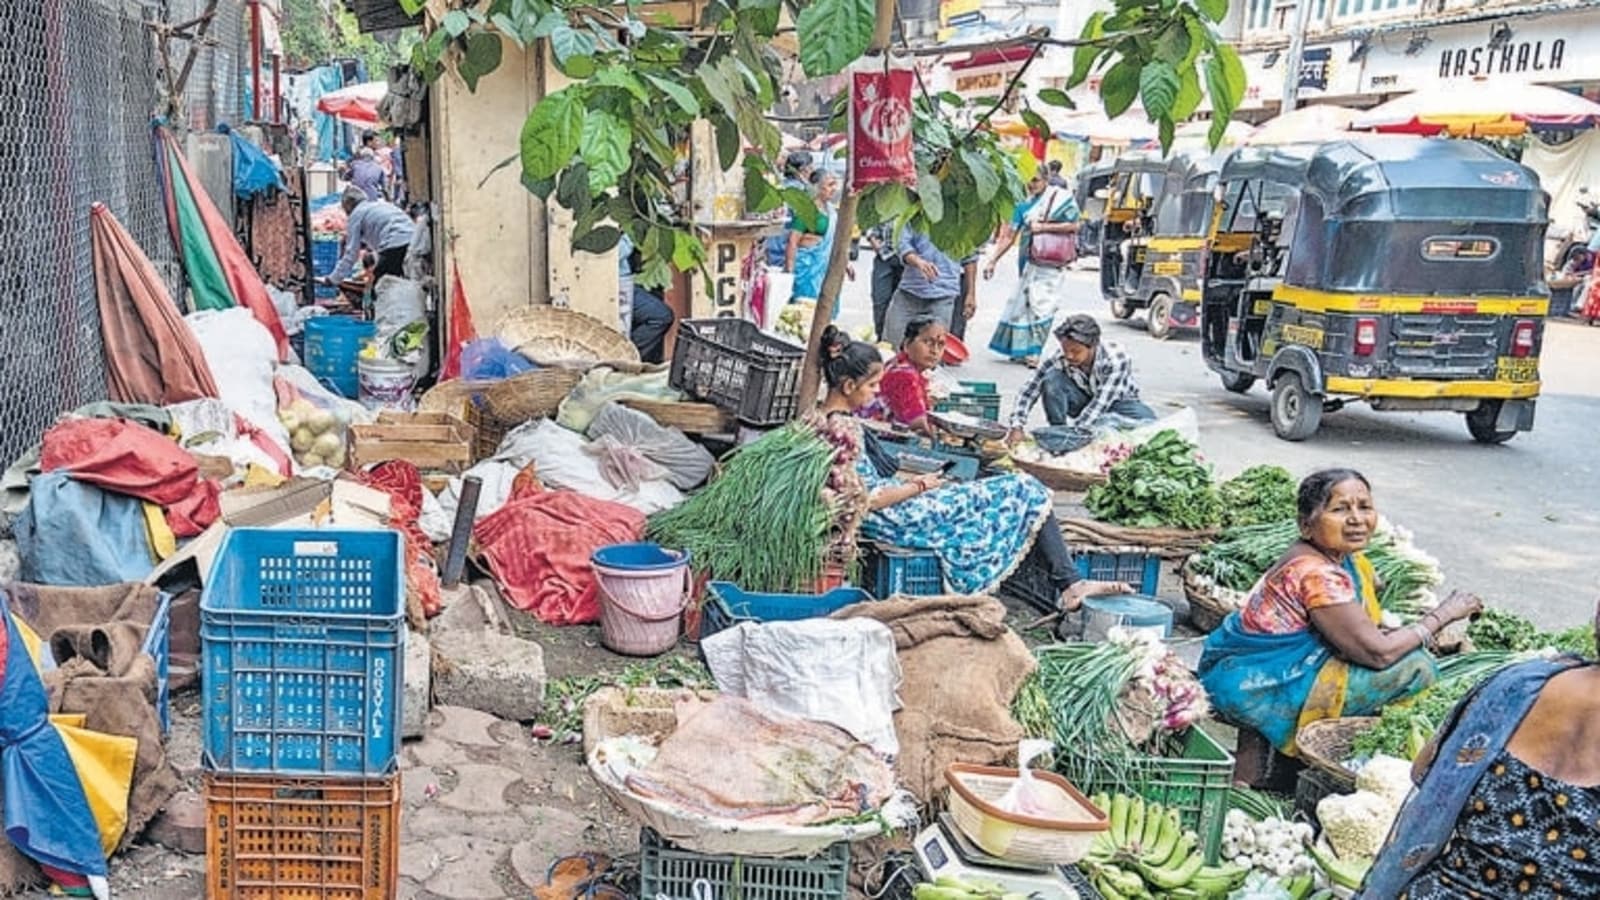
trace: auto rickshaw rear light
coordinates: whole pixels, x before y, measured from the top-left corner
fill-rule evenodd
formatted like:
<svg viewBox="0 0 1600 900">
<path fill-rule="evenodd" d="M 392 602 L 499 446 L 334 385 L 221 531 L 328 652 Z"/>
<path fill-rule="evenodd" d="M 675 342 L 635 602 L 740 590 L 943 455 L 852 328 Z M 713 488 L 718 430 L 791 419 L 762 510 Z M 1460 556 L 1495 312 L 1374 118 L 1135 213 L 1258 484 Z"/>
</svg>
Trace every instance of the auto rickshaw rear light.
<svg viewBox="0 0 1600 900">
<path fill-rule="evenodd" d="M 1535 323 L 1530 320 L 1518 320 L 1514 326 L 1510 351 L 1511 356 L 1517 358 L 1524 358 L 1532 355 L 1535 341 Z"/>
<path fill-rule="evenodd" d="M 1358 355 L 1367 356 L 1374 354 L 1377 344 L 1377 337 L 1378 323 L 1376 318 L 1359 318 L 1356 324 L 1354 346 L 1354 352 Z"/>
</svg>

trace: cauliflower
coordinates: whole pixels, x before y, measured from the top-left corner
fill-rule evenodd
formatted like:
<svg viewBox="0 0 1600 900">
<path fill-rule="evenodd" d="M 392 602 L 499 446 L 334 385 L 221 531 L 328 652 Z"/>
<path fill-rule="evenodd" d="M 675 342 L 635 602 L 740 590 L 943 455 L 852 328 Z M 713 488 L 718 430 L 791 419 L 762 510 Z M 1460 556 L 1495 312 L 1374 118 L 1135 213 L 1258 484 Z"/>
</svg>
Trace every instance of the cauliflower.
<svg viewBox="0 0 1600 900">
<path fill-rule="evenodd" d="M 1384 796 L 1369 790 L 1359 790 L 1349 795 L 1329 795 L 1318 803 L 1316 812 L 1326 837 L 1339 857 L 1345 859 L 1375 856 L 1381 848 L 1398 811 L 1398 803 L 1393 803 Z"/>
<path fill-rule="evenodd" d="M 1370 791 L 1383 797 L 1398 809 L 1412 789 L 1412 764 L 1397 758 L 1381 754 L 1374 757 L 1364 765 L 1357 775 L 1356 786 L 1358 790 Z"/>
</svg>

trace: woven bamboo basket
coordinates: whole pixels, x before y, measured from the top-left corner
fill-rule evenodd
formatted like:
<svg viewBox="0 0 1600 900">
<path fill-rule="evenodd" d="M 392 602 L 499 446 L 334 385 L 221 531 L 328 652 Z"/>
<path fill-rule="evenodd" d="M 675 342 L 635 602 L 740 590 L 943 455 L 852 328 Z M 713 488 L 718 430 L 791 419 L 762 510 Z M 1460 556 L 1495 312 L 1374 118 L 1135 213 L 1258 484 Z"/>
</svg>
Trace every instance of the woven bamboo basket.
<svg viewBox="0 0 1600 900">
<path fill-rule="evenodd" d="M 1346 717 L 1311 722 L 1300 729 L 1295 739 L 1300 758 L 1309 765 L 1328 776 L 1347 790 L 1354 790 L 1357 775 L 1342 764 L 1350 754 L 1352 743 L 1357 736 L 1375 726 L 1379 720 L 1373 717 Z"/>
<path fill-rule="evenodd" d="M 1212 585 L 1203 584 L 1186 563 L 1179 570 L 1184 592 L 1189 605 L 1191 626 L 1200 632 L 1207 633 L 1218 627 L 1228 614 L 1240 608 L 1239 599 L 1243 594 L 1218 589 Z"/>
<path fill-rule="evenodd" d="M 561 403 L 583 377 L 584 369 L 577 367 L 551 366 L 522 373 L 486 386 L 481 392 L 480 411 L 484 417 L 514 426 L 534 419 L 553 416 Z"/>
<path fill-rule="evenodd" d="M 664 402 L 632 398 L 623 398 L 618 401 L 622 405 L 644 413 L 660 425 L 677 429 L 689 434 L 722 434 L 731 433 L 735 427 L 733 418 L 715 405 L 695 402 Z"/>
<path fill-rule="evenodd" d="M 519 353 L 542 366 L 589 364 L 604 362 L 640 363 L 637 349 L 626 336 L 598 320 L 578 312 L 547 305 L 529 305 L 507 314 L 491 332 Z"/>
<path fill-rule="evenodd" d="M 1072 470 L 1049 466 L 1040 463 L 1012 457 L 1012 461 L 1018 469 L 1034 477 L 1054 491 L 1082 492 L 1097 484 L 1104 484 L 1108 477 L 1103 473 Z"/>
</svg>

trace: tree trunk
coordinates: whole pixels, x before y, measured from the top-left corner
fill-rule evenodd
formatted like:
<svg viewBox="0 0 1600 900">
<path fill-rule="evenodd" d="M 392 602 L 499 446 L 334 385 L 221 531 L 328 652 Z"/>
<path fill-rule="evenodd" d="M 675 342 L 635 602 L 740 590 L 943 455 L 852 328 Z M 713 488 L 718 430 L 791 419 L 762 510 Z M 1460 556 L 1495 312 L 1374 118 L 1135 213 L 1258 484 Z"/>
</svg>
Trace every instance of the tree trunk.
<svg viewBox="0 0 1600 900">
<path fill-rule="evenodd" d="M 813 409 L 817 401 L 821 376 L 820 365 L 820 343 L 822 334 L 830 322 L 845 279 L 851 235 L 854 230 L 859 194 L 848 185 L 850 163 L 855 153 L 853 137 L 847 126 L 847 150 L 846 193 L 839 210 L 835 227 L 835 237 L 810 329 L 802 375 L 798 408 L 803 413 Z M 896 10 L 896 0 L 876 0 L 876 17 L 873 35 L 867 51 L 869 57 L 888 52 Z"/>
</svg>

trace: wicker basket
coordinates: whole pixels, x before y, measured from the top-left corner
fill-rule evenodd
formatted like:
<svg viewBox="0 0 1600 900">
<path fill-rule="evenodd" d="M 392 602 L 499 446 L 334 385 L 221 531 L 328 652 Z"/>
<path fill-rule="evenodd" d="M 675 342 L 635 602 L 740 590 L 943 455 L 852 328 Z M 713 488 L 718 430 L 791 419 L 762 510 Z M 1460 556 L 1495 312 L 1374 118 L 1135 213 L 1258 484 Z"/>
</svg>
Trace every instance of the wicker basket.
<svg viewBox="0 0 1600 900">
<path fill-rule="evenodd" d="M 620 332 L 589 316 L 570 310 L 547 305 L 535 305 L 520 308 L 506 315 L 491 332 L 519 353 L 542 366 L 585 364 L 604 362 L 640 363 L 638 349 Z"/>
<path fill-rule="evenodd" d="M 1344 766 L 1342 761 L 1350 755 L 1352 744 L 1356 736 L 1374 727 L 1380 719 L 1372 717 L 1346 717 L 1311 722 L 1300 729 L 1295 739 L 1299 757 L 1309 765 L 1328 776 L 1347 789 L 1354 789 L 1356 774 Z"/>
<path fill-rule="evenodd" d="M 1018 469 L 1034 477 L 1053 490 L 1068 492 L 1082 492 L 1097 484 L 1104 484 L 1108 479 L 1104 473 L 1065 469 L 1018 458 L 1012 456 L 1012 461 Z"/>
<path fill-rule="evenodd" d="M 623 397 L 618 403 L 648 415 L 658 424 L 692 434 L 723 434 L 732 433 L 735 427 L 733 418 L 715 405 L 695 402 L 665 402 Z"/>
<path fill-rule="evenodd" d="M 1240 608 L 1239 598 L 1246 595 L 1202 583 L 1186 562 L 1179 570 L 1183 589 L 1190 608 L 1190 623 L 1196 630 L 1205 633 L 1215 630 L 1228 615 Z"/>
<path fill-rule="evenodd" d="M 1018 770 L 956 763 L 946 768 L 945 777 L 950 787 L 949 809 L 956 826 L 971 840 L 993 856 L 1021 863 L 1045 865 L 1072 865 L 1087 855 L 1096 836 L 1106 831 L 1109 826 L 1106 813 L 1095 808 L 1085 796 L 1061 776 L 1046 772 L 1033 773 L 1041 789 L 1040 799 L 1050 812 L 1048 819 L 1006 812 L 995 806 L 1018 779 Z"/>
</svg>

